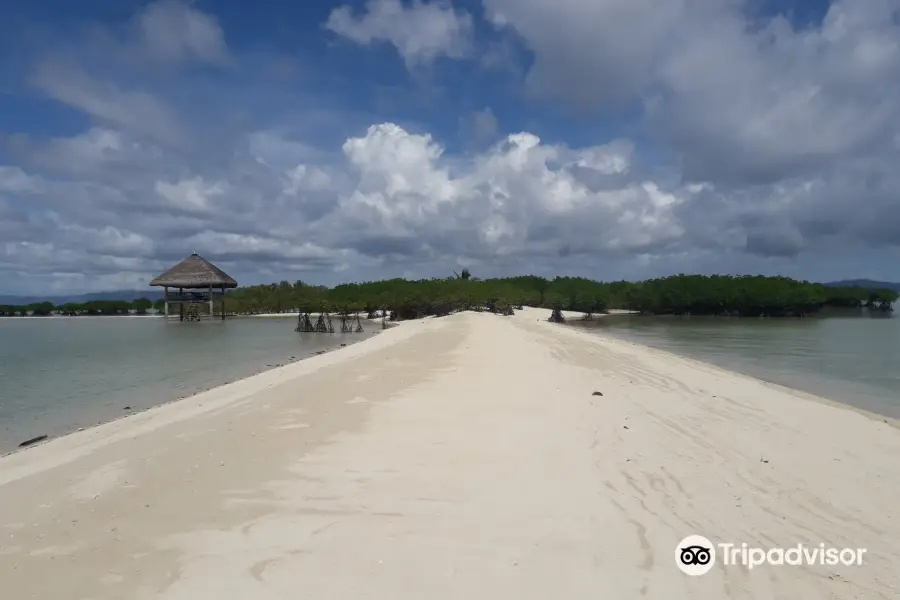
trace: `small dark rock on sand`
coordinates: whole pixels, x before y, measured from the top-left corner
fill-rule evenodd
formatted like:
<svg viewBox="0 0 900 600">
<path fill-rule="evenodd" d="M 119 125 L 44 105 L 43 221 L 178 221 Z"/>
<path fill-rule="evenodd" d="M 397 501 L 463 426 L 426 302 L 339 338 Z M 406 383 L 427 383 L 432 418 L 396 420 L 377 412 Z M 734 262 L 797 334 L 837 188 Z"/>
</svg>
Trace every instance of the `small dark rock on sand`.
<svg viewBox="0 0 900 600">
<path fill-rule="evenodd" d="M 126 406 L 122 409 L 125 410 L 130 410 L 133 408 L 130 406 Z"/>
<path fill-rule="evenodd" d="M 592 394 L 592 396 L 603 396 L 603 393 L 598 391 L 594 391 Z"/>
<path fill-rule="evenodd" d="M 48 435 L 44 434 L 30 439 L 23 442 L 19 444 L 19 447 L 26 447 L 48 439 Z"/>
</svg>

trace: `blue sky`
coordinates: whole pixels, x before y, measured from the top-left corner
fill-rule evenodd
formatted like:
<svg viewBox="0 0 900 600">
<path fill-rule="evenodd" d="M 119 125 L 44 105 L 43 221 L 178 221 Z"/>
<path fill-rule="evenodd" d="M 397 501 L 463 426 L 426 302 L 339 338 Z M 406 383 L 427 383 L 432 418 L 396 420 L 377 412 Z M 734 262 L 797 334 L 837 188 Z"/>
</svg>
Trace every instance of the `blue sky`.
<svg viewBox="0 0 900 600">
<path fill-rule="evenodd" d="M 894 166 L 900 150 L 899 0 L 794 1 L 624 0 L 382 0 L 310 3 L 160 0 L 17 3 L 0 24 L 0 292 L 31 294 L 141 287 L 180 257 L 196 249 L 246 284 L 297 278 L 327 283 L 370 277 L 442 275 L 465 266 L 485 276 L 529 272 L 634 279 L 680 272 L 765 272 L 818 280 L 862 276 L 895 279 L 900 215 Z"/>
</svg>

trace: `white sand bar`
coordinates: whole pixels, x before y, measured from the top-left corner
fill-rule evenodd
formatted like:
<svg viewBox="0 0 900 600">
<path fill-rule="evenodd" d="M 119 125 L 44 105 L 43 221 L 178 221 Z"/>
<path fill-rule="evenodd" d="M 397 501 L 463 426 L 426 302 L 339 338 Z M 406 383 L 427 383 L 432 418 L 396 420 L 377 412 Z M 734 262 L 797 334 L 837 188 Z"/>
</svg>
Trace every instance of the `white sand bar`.
<svg viewBox="0 0 900 600">
<path fill-rule="evenodd" d="M 513 318 L 471 313 L 409 323 L 363 342 L 0 459 L 0 587 L 3 597 L 18 600 L 215 600 L 320 599 L 499 600 L 766 599 L 805 600 L 900 598 L 900 433 L 893 423 L 671 355 L 545 323 L 548 311 L 525 310 Z M 862 566 L 717 566 L 701 578 L 684 575 L 675 566 L 676 543 L 693 532 L 721 542 L 745 543 L 767 548 L 800 544 L 867 548 Z"/>
</svg>

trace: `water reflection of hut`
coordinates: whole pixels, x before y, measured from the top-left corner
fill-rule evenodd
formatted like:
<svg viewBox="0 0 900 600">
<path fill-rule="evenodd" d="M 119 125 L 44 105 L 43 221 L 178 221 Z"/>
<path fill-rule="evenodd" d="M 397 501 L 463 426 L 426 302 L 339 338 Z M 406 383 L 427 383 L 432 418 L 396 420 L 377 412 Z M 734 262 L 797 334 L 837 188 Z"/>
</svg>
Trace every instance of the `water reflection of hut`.
<svg viewBox="0 0 900 600">
<path fill-rule="evenodd" d="M 237 288 L 237 282 L 223 271 L 195 253 L 194 253 L 152 280 L 150 286 L 164 287 L 165 314 L 168 318 L 170 304 L 178 304 L 179 321 L 199 321 L 201 317 L 201 307 L 208 304 L 208 315 L 210 319 L 214 318 L 216 300 L 218 300 L 222 320 L 225 316 L 225 289 Z"/>
</svg>

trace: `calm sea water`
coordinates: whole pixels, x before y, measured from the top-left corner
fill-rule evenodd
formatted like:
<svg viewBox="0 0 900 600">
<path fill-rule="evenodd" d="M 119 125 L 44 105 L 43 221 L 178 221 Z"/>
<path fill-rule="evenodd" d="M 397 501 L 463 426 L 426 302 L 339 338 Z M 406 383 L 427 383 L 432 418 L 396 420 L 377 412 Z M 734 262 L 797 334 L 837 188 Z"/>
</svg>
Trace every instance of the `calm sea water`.
<svg viewBox="0 0 900 600">
<path fill-rule="evenodd" d="M 633 315 L 609 315 L 587 324 L 573 323 L 664 350 L 684 355 L 759 378 L 900 419 L 900 316 L 887 316 L 880 313 L 876 316 L 835 316 L 800 319 L 752 319 L 709 317 L 644 317 Z"/>
<path fill-rule="evenodd" d="M 71 318 L 0 318 L 0 453 L 15 449 L 20 442 L 42 434 L 54 436 L 82 427 L 86 427 L 260 372 L 271 366 L 310 356 L 314 352 L 365 339 L 380 329 L 380 325 L 366 325 L 364 334 L 319 334 L 294 332 L 294 318 L 238 318 L 221 321 L 193 323 L 166 322 L 162 318 L 79 317 Z"/>
</svg>

